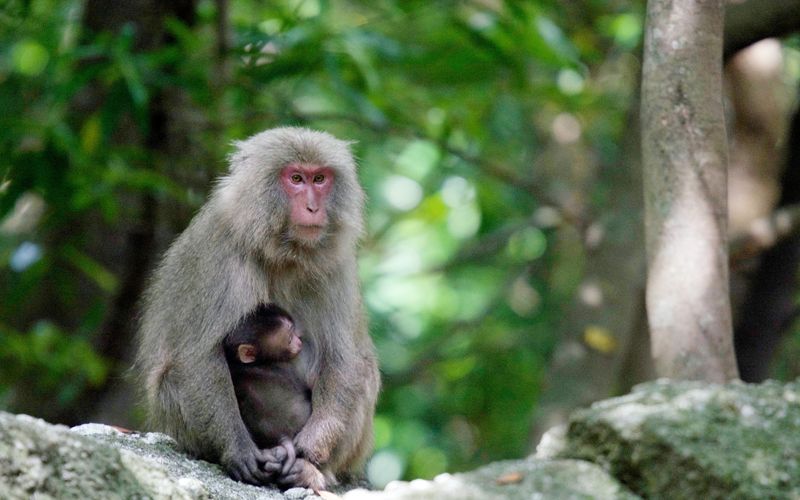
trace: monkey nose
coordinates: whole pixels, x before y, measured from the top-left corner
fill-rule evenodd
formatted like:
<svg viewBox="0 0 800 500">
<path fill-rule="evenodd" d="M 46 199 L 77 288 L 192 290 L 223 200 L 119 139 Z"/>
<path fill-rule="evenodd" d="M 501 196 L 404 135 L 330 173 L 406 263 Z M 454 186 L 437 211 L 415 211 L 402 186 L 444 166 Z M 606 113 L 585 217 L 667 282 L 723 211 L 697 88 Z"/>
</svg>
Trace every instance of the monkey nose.
<svg viewBox="0 0 800 500">
<path fill-rule="evenodd" d="M 319 209 L 318 207 L 307 206 L 307 210 L 311 213 L 317 213 Z"/>
</svg>

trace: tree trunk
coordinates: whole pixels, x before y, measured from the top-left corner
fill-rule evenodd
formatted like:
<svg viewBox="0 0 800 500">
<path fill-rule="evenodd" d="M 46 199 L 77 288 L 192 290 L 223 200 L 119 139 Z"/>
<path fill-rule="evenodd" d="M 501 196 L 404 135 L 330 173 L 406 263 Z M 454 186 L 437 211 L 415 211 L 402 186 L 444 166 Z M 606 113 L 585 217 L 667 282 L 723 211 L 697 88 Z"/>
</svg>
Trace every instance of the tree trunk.
<svg viewBox="0 0 800 500">
<path fill-rule="evenodd" d="M 644 257 L 639 255 L 638 233 L 632 242 L 619 243 L 613 235 L 602 240 L 587 256 L 585 282 L 600 282 L 601 289 L 613 290 L 613 304 L 602 304 L 603 312 L 588 306 L 577 291 L 559 330 L 560 340 L 546 373 L 546 377 L 533 419 L 531 442 L 535 447 L 542 433 L 554 425 L 561 424 L 574 409 L 611 395 L 627 392 L 632 385 L 653 377 L 650 358 L 641 359 L 641 354 L 650 351 L 644 307 Z M 727 57 L 740 48 L 767 37 L 781 35 L 800 23 L 772 22 L 777 15 L 784 21 L 798 18 L 792 9 L 800 0 L 727 0 L 725 30 L 725 53 Z M 639 172 L 639 116 L 628 119 L 630 124 L 620 168 L 603 170 L 597 184 L 610 186 L 609 204 L 602 212 L 611 220 L 626 221 L 630 235 L 641 232 L 636 225 L 642 214 Z M 584 334 L 590 326 L 600 326 L 613 334 L 617 350 L 603 355 L 592 352 L 583 345 Z M 604 227 L 609 233 L 614 225 Z M 638 96 L 633 105 L 639 107 Z M 631 195 L 631 186 L 637 192 Z M 635 147 L 628 143 L 637 141 Z"/>
<path fill-rule="evenodd" d="M 642 92 L 642 121 L 646 247 L 648 259 L 647 306 L 656 371 L 660 376 L 721 382 L 739 377 L 734 356 L 729 289 L 726 216 L 727 146 L 722 100 L 723 0 L 649 0 L 647 10 Z"/>
<path fill-rule="evenodd" d="M 158 246 L 159 208 L 153 193 L 121 191 L 119 195 L 129 209 L 111 226 L 96 217 L 82 228 L 87 245 L 82 249 L 119 277 L 119 287 L 105 304 L 107 308 L 102 323 L 92 339 L 94 350 L 112 363 L 110 375 L 102 384 L 84 391 L 68 406 L 53 405 L 52 401 L 23 397 L 12 409 L 31 413 L 49 420 L 72 425 L 88 421 L 97 421 L 130 427 L 134 425 L 132 408 L 136 392 L 125 375 L 129 367 L 136 320 L 136 307 Z M 191 107 L 183 89 L 175 85 L 151 90 L 147 113 L 147 131 L 144 135 L 132 120 L 121 120 L 113 135 L 114 144 L 123 144 L 140 149 L 144 154 L 141 166 L 155 170 L 165 163 L 175 170 L 182 157 L 191 155 L 187 131 L 195 130 L 190 126 Z M 136 52 L 152 51 L 177 43 L 164 22 L 172 17 L 191 27 L 195 21 L 195 0 L 172 0 L 168 1 L 142 0 L 119 2 L 108 0 L 88 0 L 84 6 L 83 25 L 88 39 L 100 32 L 117 33 L 126 25 L 135 27 L 134 47 Z M 101 81 L 91 80 L 73 103 L 73 115 L 79 124 L 82 118 L 91 116 L 107 105 L 107 94 Z M 160 69 L 167 74 L 176 74 L 177 68 L 169 66 Z"/>
</svg>

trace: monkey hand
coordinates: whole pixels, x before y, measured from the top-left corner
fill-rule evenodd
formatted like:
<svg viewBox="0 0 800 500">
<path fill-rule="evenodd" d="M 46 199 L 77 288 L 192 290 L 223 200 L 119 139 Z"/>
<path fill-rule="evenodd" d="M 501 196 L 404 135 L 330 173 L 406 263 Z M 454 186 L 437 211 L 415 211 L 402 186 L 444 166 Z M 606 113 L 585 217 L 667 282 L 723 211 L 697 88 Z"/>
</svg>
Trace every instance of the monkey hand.
<svg viewBox="0 0 800 500">
<path fill-rule="evenodd" d="M 281 444 L 269 449 L 262 449 L 262 454 L 266 459 L 263 466 L 263 470 L 271 476 L 277 473 L 286 474 L 294 464 L 296 459 L 295 448 L 288 439 L 288 446 Z"/>
<path fill-rule="evenodd" d="M 302 458 L 297 458 L 292 466 L 287 472 L 282 474 L 278 480 L 279 485 L 287 488 L 298 487 L 309 488 L 318 493 L 326 488 L 327 484 L 325 476 L 318 468 L 308 461 Z"/>
<path fill-rule="evenodd" d="M 294 442 L 298 455 L 303 457 L 314 464 L 318 466 L 326 464 L 329 460 L 331 451 L 335 444 L 331 442 L 331 433 L 322 431 L 333 426 L 333 422 L 329 421 L 314 426 L 306 425 L 295 437 Z"/>
<path fill-rule="evenodd" d="M 272 475 L 263 469 L 263 465 L 267 462 L 269 457 L 261 450 L 259 450 L 252 442 L 247 446 L 231 446 L 223 452 L 220 460 L 221 464 L 233 479 L 242 482 L 257 485 L 261 485 L 269 483 Z"/>
</svg>

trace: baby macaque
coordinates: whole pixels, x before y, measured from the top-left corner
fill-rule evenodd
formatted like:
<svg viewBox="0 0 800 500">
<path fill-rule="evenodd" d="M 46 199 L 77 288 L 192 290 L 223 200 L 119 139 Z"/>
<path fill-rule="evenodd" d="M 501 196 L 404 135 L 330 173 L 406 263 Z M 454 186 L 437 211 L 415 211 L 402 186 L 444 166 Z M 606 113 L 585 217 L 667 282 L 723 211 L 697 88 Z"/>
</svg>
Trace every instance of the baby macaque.
<svg viewBox="0 0 800 500">
<path fill-rule="evenodd" d="M 280 472 L 279 483 L 291 485 L 302 472 L 295 467 L 296 455 L 293 438 L 303 427 L 311 414 L 311 389 L 293 360 L 300 354 L 302 347 L 302 333 L 288 312 L 274 304 L 262 304 L 244 318 L 224 339 L 224 348 L 241 416 L 255 443 L 261 449 L 269 449 L 276 462 L 264 464 L 267 472 Z M 284 448 L 285 455 L 279 448 Z"/>
</svg>

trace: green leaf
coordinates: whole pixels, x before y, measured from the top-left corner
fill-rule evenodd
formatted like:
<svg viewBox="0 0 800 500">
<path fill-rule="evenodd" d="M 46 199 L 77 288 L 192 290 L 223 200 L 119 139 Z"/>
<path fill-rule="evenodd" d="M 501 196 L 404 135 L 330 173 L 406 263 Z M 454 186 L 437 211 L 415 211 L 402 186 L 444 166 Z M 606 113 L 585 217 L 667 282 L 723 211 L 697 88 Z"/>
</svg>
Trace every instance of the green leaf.
<svg viewBox="0 0 800 500">
<path fill-rule="evenodd" d="M 46 48 L 39 43 L 30 39 L 26 39 L 15 44 L 11 52 L 12 59 L 15 70 L 26 76 L 33 77 L 40 75 L 44 70 L 50 58 L 49 54 Z"/>
</svg>

